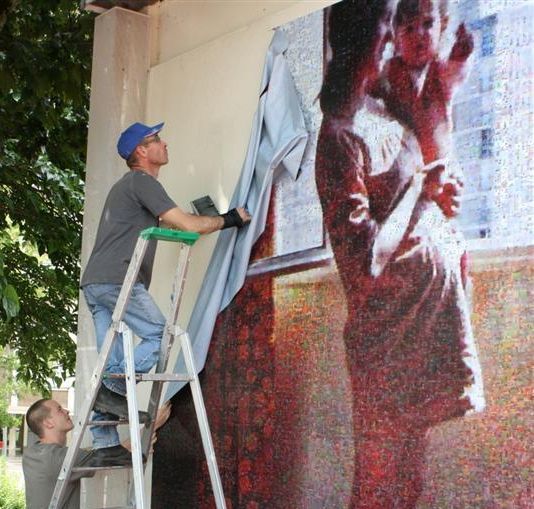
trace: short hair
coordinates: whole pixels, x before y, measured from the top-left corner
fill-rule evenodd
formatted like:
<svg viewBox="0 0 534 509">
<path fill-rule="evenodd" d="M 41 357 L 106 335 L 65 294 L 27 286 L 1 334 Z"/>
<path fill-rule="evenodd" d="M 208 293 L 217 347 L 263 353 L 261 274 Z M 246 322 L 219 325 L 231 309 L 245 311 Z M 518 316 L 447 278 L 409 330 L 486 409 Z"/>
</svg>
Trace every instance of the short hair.
<svg viewBox="0 0 534 509">
<path fill-rule="evenodd" d="M 419 15 L 421 8 L 421 4 L 422 0 L 401 0 L 399 1 L 393 21 L 394 28 L 406 23 L 410 20 Z M 448 13 L 448 0 L 429 0 L 433 2 L 437 2 L 438 11 L 441 19 L 447 17 Z"/>
<path fill-rule="evenodd" d="M 136 153 L 137 146 L 128 158 L 127 157 L 126 163 L 129 168 L 131 168 L 137 165 L 138 163 L 138 157 Z"/>
<path fill-rule="evenodd" d="M 26 421 L 28 426 L 30 430 L 34 433 L 40 438 L 42 438 L 43 432 L 43 421 L 50 416 L 50 408 L 45 404 L 51 400 L 47 399 L 40 399 L 32 404 L 29 408 L 26 414 Z"/>
<path fill-rule="evenodd" d="M 137 155 L 137 147 L 141 146 L 145 146 L 149 143 L 146 142 L 146 138 L 142 139 L 139 143 L 134 149 L 128 158 L 126 159 L 126 163 L 129 168 L 131 168 L 137 165 L 138 165 L 139 159 Z"/>
</svg>

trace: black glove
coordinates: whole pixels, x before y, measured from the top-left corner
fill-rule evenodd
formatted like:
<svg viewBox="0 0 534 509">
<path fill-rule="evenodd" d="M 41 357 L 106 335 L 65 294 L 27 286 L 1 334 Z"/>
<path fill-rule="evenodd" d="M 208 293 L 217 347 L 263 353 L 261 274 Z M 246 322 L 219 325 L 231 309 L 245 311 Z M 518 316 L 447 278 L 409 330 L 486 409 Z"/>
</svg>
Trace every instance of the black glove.
<svg viewBox="0 0 534 509">
<path fill-rule="evenodd" d="M 219 215 L 224 219 L 224 224 L 223 229 L 232 227 L 236 227 L 241 228 L 245 224 L 236 208 L 229 210 L 227 213 Z"/>
</svg>

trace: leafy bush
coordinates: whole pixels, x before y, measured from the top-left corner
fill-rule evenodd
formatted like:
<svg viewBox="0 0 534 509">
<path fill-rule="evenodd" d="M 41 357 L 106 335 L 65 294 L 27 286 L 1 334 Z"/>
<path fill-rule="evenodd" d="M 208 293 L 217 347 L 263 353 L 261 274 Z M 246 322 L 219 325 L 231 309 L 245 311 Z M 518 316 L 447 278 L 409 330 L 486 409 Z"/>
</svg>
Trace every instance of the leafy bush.
<svg viewBox="0 0 534 509">
<path fill-rule="evenodd" d="M 80 0 L 0 0 L 0 346 L 9 345 L 21 362 L 17 377 L 46 393 L 51 388 L 50 379 L 57 385 L 74 371 L 76 355 L 77 303 L 79 292 L 79 259 L 83 212 L 83 197 L 90 83 L 93 14 L 79 9 Z"/>
<path fill-rule="evenodd" d="M 0 458 L 0 509 L 26 509 L 24 492 L 17 486 L 15 481 L 11 478 L 9 476 L 6 470 L 5 458 Z"/>
</svg>

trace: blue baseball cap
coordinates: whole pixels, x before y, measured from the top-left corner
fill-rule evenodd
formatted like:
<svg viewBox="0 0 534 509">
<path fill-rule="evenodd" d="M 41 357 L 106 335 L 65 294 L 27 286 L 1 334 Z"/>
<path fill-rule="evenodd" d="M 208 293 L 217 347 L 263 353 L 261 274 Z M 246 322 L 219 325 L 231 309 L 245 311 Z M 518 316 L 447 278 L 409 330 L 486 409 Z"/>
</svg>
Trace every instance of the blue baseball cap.
<svg viewBox="0 0 534 509">
<path fill-rule="evenodd" d="M 147 137 L 152 136 L 160 132 L 164 124 L 163 122 L 152 127 L 136 122 L 128 127 L 125 131 L 122 132 L 117 143 L 117 149 L 119 154 L 123 159 L 127 160 L 142 140 Z"/>
</svg>

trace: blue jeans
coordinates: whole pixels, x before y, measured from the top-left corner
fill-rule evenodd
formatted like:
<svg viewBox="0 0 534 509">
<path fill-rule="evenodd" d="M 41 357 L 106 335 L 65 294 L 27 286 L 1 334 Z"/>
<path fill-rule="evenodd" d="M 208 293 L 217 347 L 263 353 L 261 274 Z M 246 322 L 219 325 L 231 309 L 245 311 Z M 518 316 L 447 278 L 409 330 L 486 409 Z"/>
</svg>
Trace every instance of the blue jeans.
<svg viewBox="0 0 534 509">
<path fill-rule="evenodd" d="M 139 373 L 147 373 L 157 362 L 159 357 L 161 341 L 165 324 L 165 318 L 142 283 L 135 283 L 123 320 L 126 324 L 140 340 L 134 351 L 135 371 Z M 93 318 L 98 350 L 100 352 L 106 333 L 112 322 L 112 316 L 122 285 L 100 283 L 87 285 L 83 287 L 84 296 Z M 95 449 L 120 445 L 119 437 L 115 426 L 92 426 L 91 430 L 93 437 L 93 445 Z M 121 333 L 117 335 L 110 352 L 105 369 L 105 373 L 125 373 L 125 364 L 122 337 Z M 109 379 L 103 381 L 107 388 L 122 395 L 126 394 L 125 380 Z M 93 420 L 115 420 L 109 414 L 95 411 L 92 416 Z"/>
</svg>

